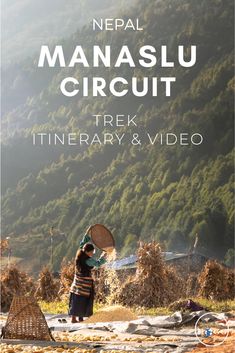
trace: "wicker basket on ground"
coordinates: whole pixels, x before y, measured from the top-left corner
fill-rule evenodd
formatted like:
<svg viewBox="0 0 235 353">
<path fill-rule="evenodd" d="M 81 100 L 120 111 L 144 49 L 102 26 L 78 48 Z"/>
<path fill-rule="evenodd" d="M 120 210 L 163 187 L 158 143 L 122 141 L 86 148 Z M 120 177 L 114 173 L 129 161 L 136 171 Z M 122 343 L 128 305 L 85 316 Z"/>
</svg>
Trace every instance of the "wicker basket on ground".
<svg viewBox="0 0 235 353">
<path fill-rule="evenodd" d="M 15 296 L 12 301 L 11 305 L 7 319 L 6 324 L 2 330 L 2 337 L 6 339 L 13 339 L 36 340 L 50 341 L 54 340 L 49 329 L 45 318 L 38 304 L 33 297 L 29 297 L 19 296 Z"/>
</svg>

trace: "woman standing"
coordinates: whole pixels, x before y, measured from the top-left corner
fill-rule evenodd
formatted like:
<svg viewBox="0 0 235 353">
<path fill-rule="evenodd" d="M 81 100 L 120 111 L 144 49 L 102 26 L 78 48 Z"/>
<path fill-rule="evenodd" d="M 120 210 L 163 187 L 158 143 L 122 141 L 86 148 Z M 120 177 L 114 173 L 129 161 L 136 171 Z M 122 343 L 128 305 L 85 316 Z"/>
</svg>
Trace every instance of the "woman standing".
<svg viewBox="0 0 235 353">
<path fill-rule="evenodd" d="M 95 267 L 99 267 L 106 262 L 105 256 L 105 252 L 103 252 L 98 260 L 94 259 L 93 256 L 95 252 L 95 249 L 92 243 L 89 243 L 90 237 L 88 234 L 90 230 L 90 226 L 86 232 L 80 244 L 80 248 L 77 252 L 75 260 L 75 273 L 73 282 L 70 289 L 69 310 L 69 315 L 72 316 L 71 322 L 75 323 L 83 321 L 83 317 L 88 317 L 93 314 L 94 286 L 93 279 L 90 271 Z M 78 322 L 76 317 L 80 320 Z"/>
</svg>

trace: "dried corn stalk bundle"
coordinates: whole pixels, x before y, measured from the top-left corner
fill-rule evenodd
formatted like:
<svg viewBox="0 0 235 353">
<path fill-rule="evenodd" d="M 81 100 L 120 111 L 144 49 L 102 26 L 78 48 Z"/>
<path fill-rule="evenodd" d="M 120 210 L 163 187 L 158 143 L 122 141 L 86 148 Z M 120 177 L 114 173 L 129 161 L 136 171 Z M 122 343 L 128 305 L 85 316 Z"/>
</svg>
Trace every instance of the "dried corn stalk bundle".
<svg viewBox="0 0 235 353">
<path fill-rule="evenodd" d="M 135 277 L 130 277 L 121 288 L 119 293 L 117 293 L 119 301 L 126 305 L 135 305 L 147 307 L 151 307 L 165 305 L 172 301 L 176 300 L 180 295 L 182 286 L 182 282 L 173 268 L 166 266 L 161 254 L 161 249 L 159 244 L 154 241 L 149 243 L 140 243 L 137 253 L 138 258 L 137 265 L 137 272 Z"/>
<path fill-rule="evenodd" d="M 1 285 L 0 283 L 1 289 L 1 311 L 5 312 L 9 310 L 14 295 L 29 295 L 34 292 L 35 288 L 32 278 L 28 276 L 25 272 L 21 272 L 21 271 L 13 265 L 6 270 L 1 272 L 0 279 Z"/>
<path fill-rule="evenodd" d="M 70 261 L 66 262 L 65 258 L 62 262 L 60 274 L 60 284 L 59 295 L 60 297 L 69 294 L 70 287 L 73 281 L 75 270 L 75 260 L 73 259 Z"/>
<path fill-rule="evenodd" d="M 135 278 L 134 278 L 131 276 L 130 275 L 120 288 L 120 290 L 116 293 L 117 299 L 118 302 L 124 305 L 144 306 L 137 302 L 140 301 L 139 285 L 136 283 Z"/>
<path fill-rule="evenodd" d="M 40 273 L 39 278 L 37 282 L 37 286 L 35 296 L 36 298 L 50 302 L 58 298 L 58 289 L 59 291 L 58 285 L 53 277 L 52 273 L 50 271 L 47 267 L 44 267 Z"/>
<path fill-rule="evenodd" d="M 199 295 L 207 298 L 219 300 L 224 300 L 232 298 L 234 294 L 234 289 L 231 290 L 231 288 L 234 288 L 234 272 L 228 269 L 221 265 L 218 261 L 214 260 L 209 260 L 205 265 L 199 276 L 198 280 L 200 286 L 199 291 Z"/>
</svg>

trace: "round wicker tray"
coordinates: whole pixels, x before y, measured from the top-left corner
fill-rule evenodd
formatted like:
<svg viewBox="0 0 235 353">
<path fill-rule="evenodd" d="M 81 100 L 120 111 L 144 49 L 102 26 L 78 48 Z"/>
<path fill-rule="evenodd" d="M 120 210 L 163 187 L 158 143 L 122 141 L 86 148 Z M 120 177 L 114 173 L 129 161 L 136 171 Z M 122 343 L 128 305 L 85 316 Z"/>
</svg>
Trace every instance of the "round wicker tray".
<svg viewBox="0 0 235 353">
<path fill-rule="evenodd" d="M 99 248 L 105 251 L 108 251 L 114 248 L 115 246 L 115 242 L 112 234 L 109 229 L 107 229 L 104 225 L 100 224 L 94 224 L 96 225 L 92 225 L 90 230 L 89 233 L 94 244 Z"/>
</svg>

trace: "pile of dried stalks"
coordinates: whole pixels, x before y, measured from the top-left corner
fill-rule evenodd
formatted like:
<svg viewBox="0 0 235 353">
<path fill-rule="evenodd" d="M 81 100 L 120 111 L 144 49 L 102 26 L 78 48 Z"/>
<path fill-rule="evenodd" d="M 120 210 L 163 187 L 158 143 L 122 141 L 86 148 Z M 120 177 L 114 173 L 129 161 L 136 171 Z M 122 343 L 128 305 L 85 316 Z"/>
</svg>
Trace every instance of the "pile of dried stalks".
<svg viewBox="0 0 235 353">
<path fill-rule="evenodd" d="M 182 285 L 182 280 L 179 278 L 174 269 L 166 265 L 162 257 L 160 245 L 154 241 L 149 243 L 140 243 L 137 253 L 138 258 L 137 267 L 137 272 L 135 277 L 131 277 L 121 286 L 120 290 L 117 294 L 119 302 L 120 302 L 126 305 L 136 305 L 146 307 L 154 307 L 164 305 L 166 305 L 180 297 Z"/>
<path fill-rule="evenodd" d="M 199 295 L 209 299 L 218 300 L 225 300 L 234 298 L 234 271 L 225 267 L 215 260 L 209 260 L 205 265 L 199 276 L 198 281 L 200 286 L 199 291 Z"/>
<path fill-rule="evenodd" d="M 59 286 L 58 282 L 54 279 L 52 274 L 48 267 L 44 267 L 40 273 L 39 275 L 39 279 L 37 280 L 37 284 L 36 288 L 35 297 L 38 299 L 44 300 L 49 302 L 54 300 L 58 298 L 58 290 L 59 290 L 58 286 Z"/>
<path fill-rule="evenodd" d="M 5 270 L 1 272 L 0 279 L 1 285 L 0 283 L 1 289 L 1 310 L 4 312 L 8 311 L 9 309 L 14 295 L 30 295 L 34 293 L 35 287 L 32 278 L 30 277 L 24 272 L 18 271 L 20 270 L 13 265 Z"/>
<path fill-rule="evenodd" d="M 59 296 L 61 297 L 68 296 L 69 294 L 70 287 L 73 281 L 75 270 L 75 260 L 73 259 L 70 261 L 66 262 L 65 258 L 62 262 L 61 266 L 60 277 L 60 281 Z"/>
</svg>

